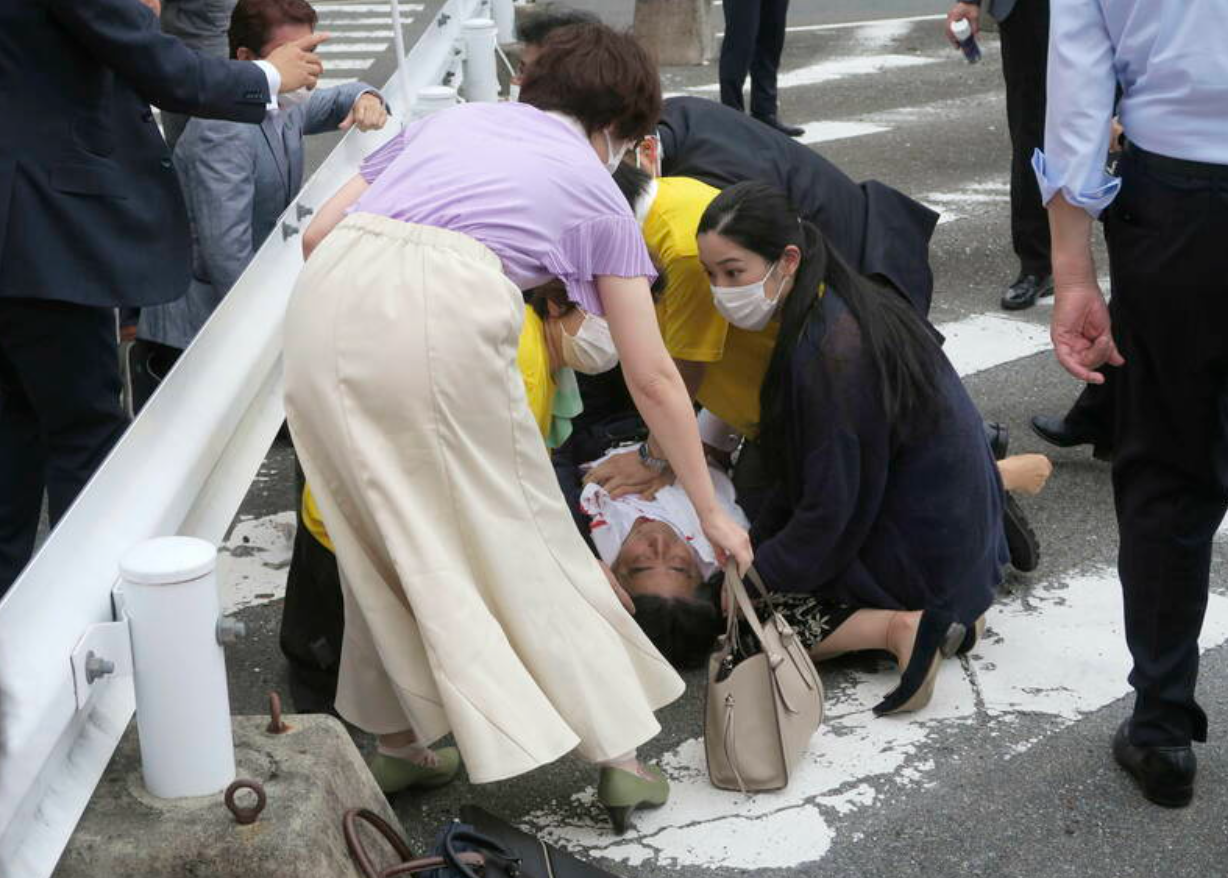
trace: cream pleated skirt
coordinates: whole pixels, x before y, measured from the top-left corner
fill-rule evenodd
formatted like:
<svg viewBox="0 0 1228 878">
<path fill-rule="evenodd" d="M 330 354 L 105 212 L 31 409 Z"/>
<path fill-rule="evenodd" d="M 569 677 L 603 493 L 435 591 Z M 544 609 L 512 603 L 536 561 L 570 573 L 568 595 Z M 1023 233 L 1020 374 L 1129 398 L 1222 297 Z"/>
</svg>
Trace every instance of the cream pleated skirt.
<svg viewBox="0 0 1228 878">
<path fill-rule="evenodd" d="M 463 234 L 355 213 L 334 229 L 305 266 L 291 300 L 285 326 L 286 407 L 294 442 L 336 549 L 345 599 L 345 633 L 336 706 L 345 719 L 375 734 L 413 729 L 426 744 L 452 731 L 474 782 L 489 782 L 529 771 L 574 750 L 593 762 L 623 755 L 660 731 L 653 712 L 681 695 L 683 683 L 622 607 L 570 518 L 528 403 L 515 359 L 524 301 L 490 249 Z"/>
</svg>

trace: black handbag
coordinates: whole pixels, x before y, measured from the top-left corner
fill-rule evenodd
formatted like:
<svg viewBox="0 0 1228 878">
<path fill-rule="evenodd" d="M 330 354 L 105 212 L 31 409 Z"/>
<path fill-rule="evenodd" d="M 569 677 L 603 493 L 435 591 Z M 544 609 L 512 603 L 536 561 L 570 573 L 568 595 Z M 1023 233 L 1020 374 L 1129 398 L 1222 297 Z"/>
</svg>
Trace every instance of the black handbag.
<svg viewBox="0 0 1228 878">
<path fill-rule="evenodd" d="M 498 817 L 476 806 L 466 805 L 461 808 L 460 816 L 463 823 L 471 825 L 480 835 L 494 840 L 503 848 L 513 853 L 519 861 L 520 875 L 524 878 L 620 878 L 615 874 L 601 869 L 547 844 L 534 836 L 520 830 Z"/>
<path fill-rule="evenodd" d="M 398 832 L 378 815 L 367 809 L 350 809 L 343 818 L 343 828 L 347 845 L 364 878 L 399 878 L 413 876 L 420 878 L 620 878 L 553 847 L 476 806 L 464 806 L 460 811 L 461 820 L 445 825 L 440 831 L 430 856 L 416 858 Z M 397 862 L 381 869 L 376 866 L 359 832 L 359 822 L 366 822 L 379 833 L 399 858 Z"/>
</svg>

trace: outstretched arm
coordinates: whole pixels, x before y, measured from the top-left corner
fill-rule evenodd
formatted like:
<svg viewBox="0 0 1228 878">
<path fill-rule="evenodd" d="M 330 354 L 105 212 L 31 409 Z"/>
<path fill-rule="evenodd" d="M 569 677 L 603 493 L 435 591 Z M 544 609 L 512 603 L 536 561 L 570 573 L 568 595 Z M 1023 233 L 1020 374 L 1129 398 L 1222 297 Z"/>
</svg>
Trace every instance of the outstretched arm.
<svg viewBox="0 0 1228 878">
<path fill-rule="evenodd" d="M 329 35 L 316 34 L 276 49 L 265 62 L 275 73 L 269 74 L 256 62 L 226 60 L 200 55 L 176 38 L 163 33 L 149 8 L 133 0 L 42 0 L 56 20 L 93 54 L 100 64 L 115 71 L 146 100 L 164 109 L 198 116 L 259 123 L 275 95 L 270 94 L 273 83 L 283 92 L 314 83 L 323 68 L 311 49 Z"/>
<path fill-rule="evenodd" d="M 302 243 L 304 260 L 308 259 L 313 251 L 327 235 L 344 217 L 348 208 L 360 198 L 370 185 L 360 175 L 356 175 L 321 207 L 304 234 Z"/>
</svg>

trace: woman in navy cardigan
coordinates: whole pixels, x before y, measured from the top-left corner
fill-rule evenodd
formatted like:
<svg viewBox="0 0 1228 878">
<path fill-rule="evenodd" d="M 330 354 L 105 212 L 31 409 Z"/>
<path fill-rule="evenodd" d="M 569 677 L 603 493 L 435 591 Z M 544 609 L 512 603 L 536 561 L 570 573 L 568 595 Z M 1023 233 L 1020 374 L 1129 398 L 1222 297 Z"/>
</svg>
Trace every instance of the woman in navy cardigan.
<svg viewBox="0 0 1228 878">
<path fill-rule="evenodd" d="M 755 566 L 772 590 L 779 593 L 817 661 L 854 650 L 887 649 L 895 654 L 904 672 L 899 686 L 874 709 L 880 714 L 919 709 L 928 703 L 942 657 L 971 647 L 1008 559 L 1002 524 L 1003 487 L 978 412 L 929 329 L 901 297 L 884 293 L 842 261 L 815 227 L 800 218 L 782 192 L 764 184 L 747 181 L 725 190 L 709 207 L 699 225 L 699 253 L 711 279 L 715 305 L 731 323 L 752 331 L 779 320 L 779 337 L 761 391 L 760 444 L 775 487 L 754 522 Z"/>
</svg>

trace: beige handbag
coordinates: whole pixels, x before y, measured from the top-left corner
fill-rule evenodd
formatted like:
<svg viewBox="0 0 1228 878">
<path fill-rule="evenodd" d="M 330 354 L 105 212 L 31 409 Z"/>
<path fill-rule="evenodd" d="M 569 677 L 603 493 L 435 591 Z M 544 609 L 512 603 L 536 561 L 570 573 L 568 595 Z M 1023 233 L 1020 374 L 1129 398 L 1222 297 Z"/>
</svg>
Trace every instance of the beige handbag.
<svg viewBox="0 0 1228 878">
<path fill-rule="evenodd" d="M 793 630 L 775 608 L 755 569 L 751 568 L 747 575 L 763 598 L 768 617 L 761 621 L 733 563 L 729 564 L 725 576 L 727 629 L 710 659 L 705 722 L 705 746 L 710 779 L 717 788 L 745 791 L 777 790 L 786 786 L 793 770 L 823 718 L 823 688 L 815 666 Z M 739 615 L 745 618 L 758 644 L 744 646 L 738 624 Z"/>
</svg>

